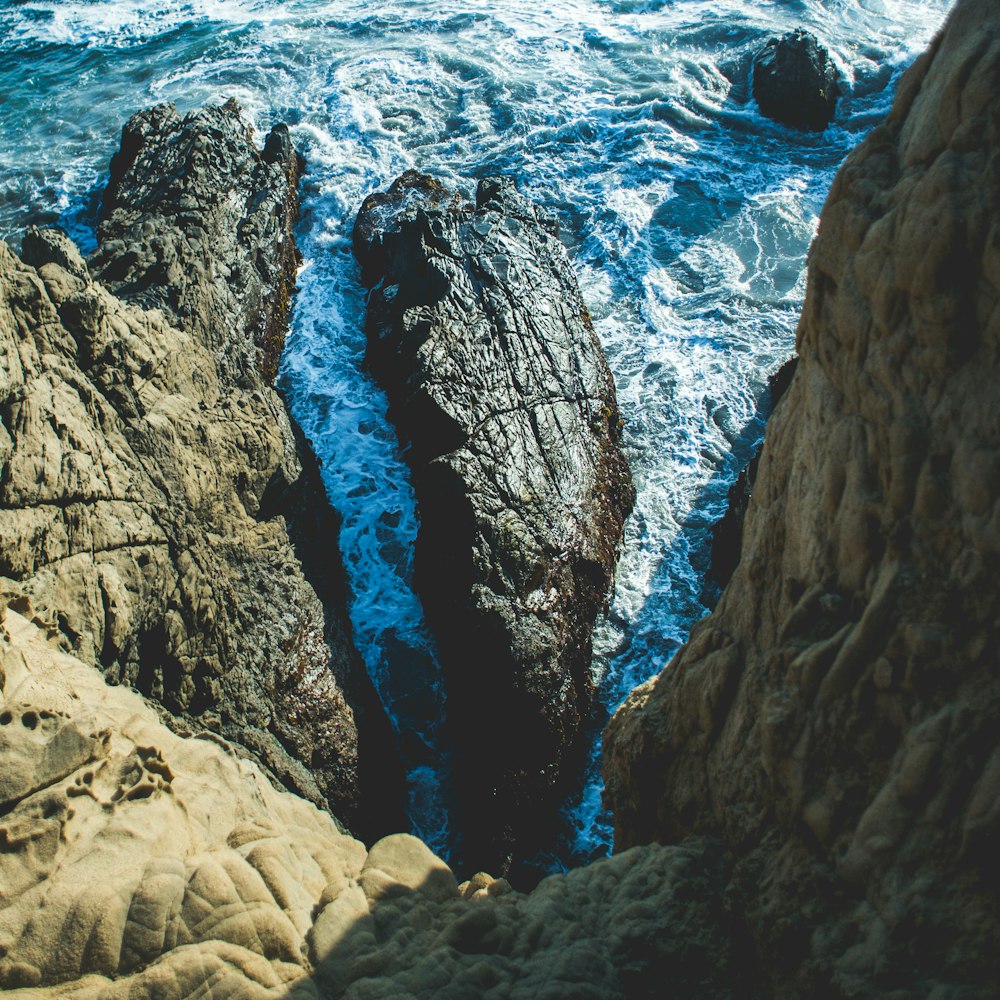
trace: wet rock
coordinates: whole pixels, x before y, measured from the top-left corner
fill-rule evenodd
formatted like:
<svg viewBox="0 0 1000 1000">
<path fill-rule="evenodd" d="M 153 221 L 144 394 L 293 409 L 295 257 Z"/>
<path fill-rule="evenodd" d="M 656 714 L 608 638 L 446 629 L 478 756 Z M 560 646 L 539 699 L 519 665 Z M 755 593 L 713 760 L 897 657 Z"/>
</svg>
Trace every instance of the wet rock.
<svg viewBox="0 0 1000 1000">
<path fill-rule="evenodd" d="M 354 230 L 355 251 L 371 291 L 368 304 L 368 362 L 387 390 L 400 435 L 407 444 L 421 516 L 416 573 L 427 616 L 439 642 L 447 682 L 449 724 L 456 750 L 462 828 L 469 864 L 505 873 L 512 857 L 524 856 L 553 814 L 563 769 L 590 708 L 592 682 L 589 673 L 592 625 L 609 595 L 624 520 L 635 500 L 630 474 L 619 444 L 620 422 L 613 383 L 554 223 L 523 198 L 509 180 L 494 178 L 480 182 L 473 207 L 429 177 L 411 172 L 363 205 Z"/>
<path fill-rule="evenodd" d="M 958 3 L 942 36 L 902 79 L 890 117 L 850 155 L 833 183 L 810 255 L 795 378 L 769 424 L 745 524 L 742 558 L 718 606 L 663 673 L 632 693 L 605 732 L 605 779 L 619 847 L 710 834 L 718 836 L 736 861 L 728 896 L 776 995 L 990 996 L 1000 976 L 995 849 L 1000 820 L 994 797 L 998 784 L 1000 568 L 1000 426 L 996 419 L 996 387 L 1000 372 L 1000 187 L 996 182 L 1000 135 L 994 100 L 1000 71 L 1000 10 L 987 0 Z"/>
<path fill-rule="evenodd" d="M 811 33 L 800 29 L 768 41 L 754 59 L 752 91 L 762 113 L 778 122 L 805 131 L 823 131 L 834 117 L 840 90 L 837 71 L 827 51 Z"/>
<path fill-rule="evenodd" d="M 142 306 L 162 308 L 174 323 L 196 335 L 217 357 L 223 378 L 246 385 L 258 370 L 263 382 L 273 382 L 284 341 L 285 321 L 299 259 L 292 229 L 297 213 L 297 182 L 305 164 L 292 146 L 287 126 L 277 125 L 265 140 L 263 156 L 252 140 L 251 129 L 233 100 L 224 107 L 210 107 L 183 117 L 168 103 L 135 114 L 123 128 L 120 150 L 112 160 L 98 232 L 100 246 L 89 262 L 95 277 L 118 296 Z"/>
<path fill-rule="evenodd" d="M 222 733 L 260 761 L 277 779 L 351 822 L 359 821 L 359 718 L 367 713 L 382 749 L 365 761 L 378 773 L 378 809 L 402 801 L 402 780 L 372 691 L 350 640 L 335 517 L 326 504 L 318 468 L 270 383 L 285 324 L 297 257 L 292 235 L 300 161 L 279 129 L 278 155 L 265 163 L 235 105 L 180 116 L 168 104 L 138 114 L 126 125 L 105 200 L 99 247 L 87 266 L 65 235 L 29 230 L 24 251 L 33 267 L 0 246 L 0 590 L 28 597 L 77 655 L 159 703 L 176 725 Z"/>
</svg>

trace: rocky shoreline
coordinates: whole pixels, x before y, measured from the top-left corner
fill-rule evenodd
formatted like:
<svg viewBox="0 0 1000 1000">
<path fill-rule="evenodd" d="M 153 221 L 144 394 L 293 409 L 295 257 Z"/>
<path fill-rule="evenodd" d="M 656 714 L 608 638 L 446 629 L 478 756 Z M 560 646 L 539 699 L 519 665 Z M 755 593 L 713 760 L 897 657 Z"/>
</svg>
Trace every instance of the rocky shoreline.
<svg viewBox="0 0 1000 1000">
<path fill-rule="evenodd" d="M 1000 73 L 1000 17 L 989 3 L 959 3 L 942 35 L 903 78 L 891 115 L 847 159 L 832 186 L 810 254 L 807 292 L 798 330 L 796 372 L 768 428 L 745 524 L 741 558 L 715 612 L 698 624 L 668 669 L 634 691 L 605 730 L 605 773 L 618 850 L 646 842 L 678 843 L 693 835 L 717 837 L 735 860 L 731 885 L 772 989 L 783 995 L 987 996 L 996 985 L 998 916 L 992 845 L 1000 822 L 997 800 L 1000 689 L 995 640 L 999 611 L 1000 438 L 995 420 L 1000 304 L 998 244 L 1000 125 L 993 109 L 993 84 Z"/>
<path fill-rule="evenodd" d="M 942 34 L 902 80 L 891 116 L 850 155 L 833 183 L 810 259 L 795 372 L 769 424 L 740 533 L 739 559 L 720 601 L 663 673 L 633 691 L 605 731 L 605 776 L 617 854 L 521 892 L 483 872 L 463 883 L 417 839 L 396 832 L 366 847 L 341 825 L 391 828 L 400 782 L 394 747 L 351 646 L 336 546 L 316 467 L 271 385 L 296 258 L 291 237 L 300 162 L 280 126 L 259 151 L 235 104 L 180 116 L 165 105 L 128 123 L 90 262 L 59 232 L 30 230 L 20 256 L 0 243 L 0 981 L 14 999 L 438 997 L 530 1000 L 685 997 L 992 997 L 1000 977 L 994 847 L 1000 827 L 998 624 L 1000 620 L 1000 431 L 995 406 L 1000 347 L 1000 123 L 993 106 L 1000 65 L 1000 15 L 989 0 L 961 0 Z M 420 582 L 447 654 L 470 756 L 512 813 L 478 838 L 501 864 L 521 842 L 518 777 L 548 754 L 558 770 L 590 697 L 579 676 L 632 495 L 618 445 L 614 389 L 549 221 L 505 182 L 483 181 L 475 208 L 413 176 L 363 208 L 355 236 L 370 298 L 371 365 L 386 381 L 411 457 L 425 521 Z M 523 776 L 525 804 L 557 785 L 551 774 Z M 477 703 L 462 680 L 481 667 L 495 688 Z M 569 510 L 576 549 L 550 533 Z M 514 398 L 499 418 L 496 389 Z M 470 609 L 503 625 L 490 633 Z"/>
<path fill-rule="evenodd" d="M 291 231 L 297 209 L 296 183 L 302 166 L 282 126 L 270 133 L 261 154 L 235 104 L 182 117 L 165 104 L 136 115 L 123 129 L 121 152 L 114 159 L 95 254 L 86 262 L 67 239 L 51 231 L 30 230 L 24 241 L 25 264 L 5 249 L 1 277 L 9 312 L 3 328 L 5 377 L 0 386 L 3 420 L 0 575 L 5 594 L 29 599 L 35 615 L 55 623 L 69 649 L 117 683 L 127 683 L 159 704 L 178 726 L 209 729 L 242 746 L 288 787 L 364 829 L 395 828 L 402 820 L 402 783 L 388 727 L 350 638 L 343 573 L 336 544 L 337 517 L 325 502 L 316 464 L 271 385 L 298 258 Z M 372 772 L 370 794 L 361 789 L 361 767 Z M 371 803 L 371 819 L 359 813 L 362 796 Z M 361 765 L 359 739 L 372 747 Z"/>
</svg>

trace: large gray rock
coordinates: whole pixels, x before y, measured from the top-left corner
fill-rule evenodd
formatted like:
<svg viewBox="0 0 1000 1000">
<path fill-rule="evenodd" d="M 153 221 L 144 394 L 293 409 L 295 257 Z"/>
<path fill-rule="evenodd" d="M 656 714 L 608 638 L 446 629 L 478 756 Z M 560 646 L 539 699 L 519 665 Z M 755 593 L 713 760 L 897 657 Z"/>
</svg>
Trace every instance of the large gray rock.
<svg viewBox="0 0 1000 1000">
<path fill-rule="evenodd" d="M 810 256 L 807 295 L 798 332 L 799 368 L 768 429 L 744 530 L 742 558 L 715 612 L 694 629 L 690 641 L 661 675 L 634 691 L 606 731 L 605 774 L 619 847 L 716 835 L 737 860 L 729 896 L 778 995 L 988 997 L 1000 981 L 996 845 L 1000 840 L 1000 586 L 1000 428 L 996 392 L 1000 374 L 1000 120 L 995 111 L 1000 68 L 1000 9 L 990 0 L 966 0 L 957 6 L 943 35 L 902 79 L 891 116 L 850 155 L 832 187 Z"/>
<path fill-rule="evenodd" d="M 400 435 L 408 443 L 421 519 L 417 556 L 418 587 L 442 652 L 448 690 L 448 715 L 459 773 L 459 826 L 470 864 L 501 871 L 536 845 L 557 804 L 559 783 L 591 704 L 591 629 L 610 592 L 622 527 L 635 497 L 629 470 L 619 444 L 620 424 L 614 385 L 564 250 L 548 221 L 504 179 L 480 181 L 474 208 L 430 178 L 410 172 L 384 193 L 367 198 L 355 225 L 355 248 L 366 281 L 374 286 L 368 301 L 368 364 L 386 386 Z"/>
<path fill-rule="evenodd" d="M 267 138 L 262 152 L 254 145 L 251 129 L 233 100 L 224 107 L 210 107 L 183 117 L 168 103 L 135 114 L 123 128 L 120 150 L 113 158 L 98 231 L 99 247 L 89 262 L 94 276 L 119 297 L 146 307 L 158 307 L 215 355 L 222 378 L 242 384 L 273 382 L 284 341 L 287 312 L 299 258 L 292 228 L 298 211 L 297 183 L 305 164 L 291 143 L 286 125 L 277 125 Z"/>
<path fill-rule="evenodd" d="M 99 248 L 88 266 L 60 233 L 29 231 L 23 244 L 28 265 L 0 246 L 0 588 L 30 598 L 38 612 L 55 622 L 74 653 L 158 702 L 182 726 L 212 729 L 241 745 L 283 782 L 352 823 L 359 818 L 359 712 L 380 724 L 374 697 L 350 640 L 335 518 L 326 504 L 315 461 L 300 445 L 270 378 L 283 333 L 297 255 L 291 235 L 299 160 L 289 149 L 269 160 L 254 146 L 249 128 L 233 105 L 181 117 L 165 105 L 135 116 L 125 128 L 105 204 Z M 369 762 L 377 772 L 393 741 L 377 730 Z M 382 805 L 394 801 L 388 786 L 378 789 Z"/>
</svg>

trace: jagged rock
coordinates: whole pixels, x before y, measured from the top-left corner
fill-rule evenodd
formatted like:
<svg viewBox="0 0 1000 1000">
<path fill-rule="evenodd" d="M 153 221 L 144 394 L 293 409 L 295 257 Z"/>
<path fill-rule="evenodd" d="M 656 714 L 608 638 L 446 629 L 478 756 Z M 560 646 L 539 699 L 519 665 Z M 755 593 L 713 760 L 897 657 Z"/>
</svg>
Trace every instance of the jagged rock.
<svg viewBox="0 0 1000 1000">
<path fill-rule="evenodd" d="M 666 671 L 632 693 L 606 731 L 604 771 L 620 849 L 651 840 L 671 843 L 693 833 L 719 835 L 736 860 L 729 896 L 778 995 L 991 997 L 1000 978 L 996 844 L 1000 835 L 1000 634 L 1000 435 L 996 389 L 1000 375 L 1000 121 L 995 110 L 1000 67 L 1000 9 L 989 0 L 962 0 L 931 50 L 903 77 L 890 118 L 851 153 L 832 187 L 809 260 L 808 288 L 798 335 L 799 369 L 769 427 L 746 523 L 742 559 L 714 614 L 702 622 Z"/>
<path fill-rule="evenodd" d="M 31 267 L 0 245 L 0 591 L 28 596 L 81 658 L 155 699 L 183 725 L 205 726 L 241 744 L 285 784 L 354 822 L 360 793 L 356 710 L 367 711 L 376 739 L 366 762 L 377 772 L 393 742 L 376 731 L 375 699 L 350 641 L 336 540 L 337 522 L 326 504 L 315 461 L 296 439 L 283 403 L 270 385 L 272 339 L 285 325 L 286 290 L 294 278 L 295 251 L 291 236 L 298 160 L 287 151 L 265 164 L 237 108 L 211 108 L 182 118 L 165 105 L 137 115 L 124 129 L 99 233 L 101 243 L 88 268 L 71 242 L 59 234 L 30 231 L 24 241 Z M 380 789 L 380 811 L 395 799 L 388 785 Z M 302 569 L 311 560 L 311 583 Z"/>
<path fill-rule="evenodd" d="M 411 172 L 364 202 L 354 229 L 355 249 L 365 280 L 374 287 L 368 299 L 368 363 L 385 386 L 410 461 L 421 517 L 416 569 L 421 597 L 440 646 L 447 680 L 449 722 L 459 774 L 459 822 L 470 864 L 505 870 L 512 854 L 523 856 L 559 798 L 554 790 L 591 701 L 591 635 L 594 621 L 609 595 L 623 523 L 635 499 L 630 474 L 619 444 L 619 416 L 613 383 L 565 252 L 548 221 L 503 178 L 480 181 L 474 208 L 430 178 Z"/>
<path fill-rule="evenodd" d="M 239 998 L 395 997 L 614 998 L 662 997 L 665 982 L 685 996 L 724 997 L 736 972 L 717 892 L 725 874 L 717 852 L 705 844 L 637 849 L 564 877 L 551 878 L 529 896 L 498 890 L 470 900 L 461 899 L 451 871 L 420 842 L 404 833 L 387 837 L 366 852 L 363 844 L 342 833 L 330 815 L 267 782 L 260 770 L 218 737 L 181 737 L 166 728 L 136 692 L 107 685 L 97 671 L 54 647 L 52 636 L 22 600 L 21 613 L 0 607 L 0 773 L 5 800 L 0 821 L 0 986 L 12 1000 L 71 997 L 75 1000 L 179 1000 L 200 995 Z"/>
<path fill-rule="evenodd" d="M 756 478 L 763 442 L 758 446 L 746 467 L 742 470 L 728 492 L 725 512 L 713 528 L 710 564 L 707 576 L 708 582 L 716 588 L 723 589 L 731 578 L 740 559 L 745 517 Z M 789 386 L 798 360 L 793 357 L 768 379 L 768 390 L 772 412 Z M 718 596 L 718 590 L 713 590 L 714 595 Z"/>
<path fill-rule="evenodd" d="M 781 123 L 805 131 L 823 131 L 834 117 L 840 92 L 837 71 L 827 51 L 811 33 L 800 29 L 769 40 L 755 57 L 753 65 L 752 92 L 763 114 Z"/>
<path fill-rule="evenodd" d="M 297 183 L 305 164 L 292 145 L 287 126 L 277 125 L 265 141 L 263 156 L 255 147 L 250 127 L 232 100 L 224 108 L 210 107 L 182 118 L 172 104 L 159 105 L 134 115 L 123 128 L 120 151 L 113 157 L 98 232 L 100 245 L 89 263 L 95 277 L 118 296 L 145 307 L 159 307 L 217 357 L 221 377 L 240 384 L 274 380 L 284 342 L 286 316 L 299 258 L 292 228 L 297 214 Z"/>
</svg>

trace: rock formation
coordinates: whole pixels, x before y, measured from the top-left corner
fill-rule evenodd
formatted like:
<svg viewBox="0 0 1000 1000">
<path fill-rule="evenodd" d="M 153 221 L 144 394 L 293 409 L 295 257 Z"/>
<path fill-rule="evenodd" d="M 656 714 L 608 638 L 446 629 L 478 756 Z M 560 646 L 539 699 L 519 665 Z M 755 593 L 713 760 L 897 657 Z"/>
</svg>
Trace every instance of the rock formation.
<svg viewBox="0 0 1000 1000">
<path fill-rule="evenodd" d="M 1000 427 L 996 405 L 1000 360 L 1000 131 L 995 97 L 1000 79 L 1000 12 L 990 0 L 963 0 L 940 37 L 902 80 L 891 116 L 850 155 L 832 186 L 809 262 L 808 287 L 798 337 L 799 368 L 769 427 L 746 522 L 741 561 L 720 603 L 664 672 L 634 692 L 607 728 L 605 774 L 619 848 L 698 835 L 718 837 L 736 861 L 728 896 L 776 993 L 786 995 L 990 997 L 1000 979 L 996 845 L 1000 836 L 1000 646 Z"/>
<path fill-rule="evenodd" d="M 512 855 L 524 857 L 558 801 L 556 787 L 592 698 L 591 637 L 594 621 L 609 595 L 624 521 L 635 499 L 630 474 L 619 445 L 619 416 L 612 379 L 555 227 L 503 178 L 480 181 L 474 208 L 425 176 L 411 172 L 365 202 L 355 225 L 355 247 L 365 281 L 374 286 L 368 301 L 369 365 L 384 384 L 411 464 L 421 518 L 416 571 L 426 613 L 440 645 L 448 692 L 448 717 L 459 769 L 459 822 L 471 863 L 505 871 Z"/>
<path fill-rule="evenodd" d="M 23 599 L 0 612 L 0 986 L 12 1000 L 71 997 L 75 1000 L 176 1000 L 196 996 L 239 998 L 502 997 L 512 1000 L 662 997 L 663 981 L 674 983 L 682 996 L 725 997 L 730 953 L 717 891 L 721 873 L 701 848 L 640 848 L 568 876 L 550 879 L 527 898 L 482 874 L 460 888 L 450 870 L 417 839 L 401 833 L 377 842 L 370 851 L 340 830 L 332 818 L 298 797 L 275 789 L 256 767 L 215 736 L 181 737 L 166 728 L 144 700 L 124 687 L 109 687 L 94 669 L 57 648 L 60 629 L 40 621 Z"/>
<path fill-rule="evenodd" d="M 993 98 L 1000 80 L 1000 14 L 990 0 L 961 0 L 941 38 L 903 79 L 892 116 L 851 155 L 833 186 L 812 255 L 794 379 L 770 424 L 745 524 L 742 557 L 721 602 L 663 674 L 634 692 L 608 728 L 606 774 L 620 854 L 520 893 L 480 872 L 464 885 L 416 839 L 397 833 L 366 849 L 311 803 L 273 785 L 242 749 L 212 733 L 182 734 L 147 697 L 105 680 L 147 663 L 160 691 L 197 697 L 200 674 L 182 689 L 185 659 L 246 596 L 223 562 L 240 538 L 251 582 L 264 551 L 298 581 L 283 517 L 248 514 L 255 483 L 270 480 L 286 439 L 250 417 L 272 413 L 265 382 L 247 390 L 219 375 L 213 352 L 158 311 L 124 304 L 95 282 L 68 240 L 36 231 L 25 242 L 26 264 L 0 245 L 0 542 L 0 987 L 14 1000 L 175 1000 L 195 996 L 254 998 L 493 997 L 507 1000 L 765 996 L 994 997 L 1000 976 L 995 848 L 1000 830 L 1000 671 L 1000 427 L 995 400 L 1000 352 L 1000 123 Z M 143 657 L 143 623 L 160 621 L 163 648 L 197 621 L 173 659 Z M 185 510 L 195 505 L 209 527 L 201 548 Z M 247 481 L 229 482 L 226 463 L 240 450 Z M 440 223 L 485 225 L 475 212 Z M 286 500 L 295 478 L 272 495 Z"/>
<path fill-rule="evenodd" d="M 837 71 L 828 53 L 811 33 L 800 29 L 778 38 L 771 38 L 753 60 L 752 93 L 763 114 L 783 124 L 805 131 L 823 131 L 833 119 L 840 90 Z"/>
<path fill-rule="evenodd" d="M 714 592 L 715 596 L 730 580 L 740 559 L 744 522 L 757 474 L 763 442 L 756 449 L 748 464 L 740 473 L 728 492 L 725 512 L 713 528 L 711 556 L 707 579 L 706 591 L 716 588 Z M 772 412 L 789 386 L 798 360 L 793 357 L 769 378 L 767 391 Z M 714 597 L 709 606 L 715 603 Z"/>
<path fill-rule="evenodd" d="M 271 386 L 297 260 L 291 233 L 300 163 L 280 125 L 259 153 L 236 106 L 208 109 L 182 118 L 166 104 L 139 114 L 126 125 L 104 204 L 98 248 L 88 267 L 70 241 L 56 232 L 29 231 L 24 240 L 24 263 L 3 245 L 0 255 L 0 591 L 30 598 L 39 613 L 54 621 L 78 657 L 154 699 L 183 724 L 211 729 L 244 746 L 282 782 L 353 822 L 359 797 L 358 708 L 378 722 L 373 696 L 350 642 L 336 541 L 336 520 L 324 502 L 315 462 L 297 443 L 282 401 Z M 306 578 L 299 550 L 313 553 L 312 576 L 326 602 Z M 319 518 L 328 538 L 307 537 Z M 364 763 L 380 768 L 377 746 Z"/>
</svg>

